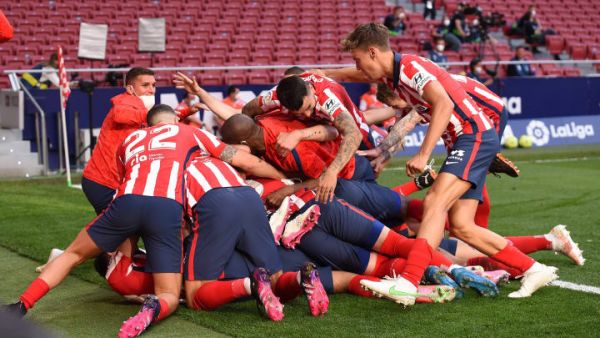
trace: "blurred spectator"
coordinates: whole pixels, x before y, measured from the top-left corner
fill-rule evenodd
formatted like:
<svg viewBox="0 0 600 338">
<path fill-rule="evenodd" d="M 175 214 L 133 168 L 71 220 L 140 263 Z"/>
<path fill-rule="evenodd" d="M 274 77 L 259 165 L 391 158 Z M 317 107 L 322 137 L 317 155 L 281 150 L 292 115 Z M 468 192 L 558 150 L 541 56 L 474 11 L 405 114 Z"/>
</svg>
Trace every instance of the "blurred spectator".
<svg viewBox="0 0 600 338">
<path fill-rule="evenodd" d="M 443 38 L 446 43 L 447 50 L 451 50 L 456 52 L 460 51 L 461 43 L 460 39 L 451 33 L 451 22 L 450 18 L 445 14 L 441 23 L 435 29 L 432 33 L 432 38 Z"/>
<path fill-rule="evenodd" d="M 433 48 L 430 52 L 429 50 L 428 58 L 432 61 L 437 64 L 444 63 L 448 62 L 448 57 L 444 54 L 445 46 L 445 42 L 443 38 L 435 38 Z M 447 68 L 446 64 L 445 65 L 440 67 L 444 68 Z"/>
<path fill-rule="evenodd" d="M 465 7 L 465 3 L 460 3 L 457 8 L 456 12 L 454 14 L 451 19 L 450 29 L 451 33 L 455 35 L 461 42 L 465 42 L 469 35 L 469 31 L 464 11 Z"/>
<path fill-rule="evenodd" d="M 424 6 L 424 17 L 426 20 L 428 16 L 429 16 L 431 20 L 435 20 L 436 16 L 435 0 L 423 0 Z"/>
<path fill-rule="evenodd" d="M 396 35 L 401 34 L 405 31 L 406 27 L 404 20 L 406 16 L 403 7 L 399 6 L 394 8 L 393 13 L 386 16 L 384 20 L 384 24 L 388 29 L 392 35 Z"/>
<path fill-rule="evenodd" d="M 52 53 L 48 61 L 35 65 L 31 70 L 42 70 L 42 73 L 24 73 L 23 78 L 28 85 L 33 88 L 46 89 L 52 86 L 59 87 L 59 79 L 58 74 L 56 70 L 58 69 L 57 60 L 58 56 L 57 53 Z"/>
<path fill-rule="evenodd" d="M 231 107 L 236 109 L 240 109 L 244 106 L 244 102 L 238 99 L 238 95 L 240 91 L 239 87 L 233 86 L 229 86 L 227 92 L 227 97 L 223 100 L 223 104 L 224 103 Z"/>
<path fill-rule="evenodd" d="M 371 83 L 369 90 L 363 94 L 360 98 L 359 108 L 361 111 L 365 111 L 371 109 L 383 107 L 383 103 L 380 102 L 377 98 L 377 83 Z"/>
<path fill-rule="evenodd" d="M 524 76 L 534 76 L 535 72 L 529 64 L 530 63 L 523 63 L 521 64 L 512 64 L 508 65 L 507 70 L 507 76 L 517 76 L 519 77 Z M 526 47 L 522 46 L 517 47 L 515 57 L 510 61 L 526 61 Z"/>
<path fill-rule="evenodd" d="M 487 86 L 488 86 L 494 83 L 493 76 L 497 75 L 494 71 L 489 71 L 481 65 L 481 59 L 475 58 L 470 61 L 469 67 L 469 71 L 467 74 L 467 76 L 476 80 Z M 491 76 L 489 77 L 483 74 Z"/>
<path fill-rule="evenodd" d="M 2 10 L 0 10 L 0 43 L 8 41 L 12 39 L 14 32 L 13 28 L 8 20 L 4 14 Z"/>
<path fill-rule="evenodd" d="M 550 29 L 543 30 L 535 11 L 535 6 L 531 5 L 528 9 L 526 13 L 517 21 L 517 27 L 522 33 L 525 38 L 525 41 L 532 46 L 532 50 L 534 53 L 538 53 L 537 46 L 545 44 L 545 35 L 553 35 L 557 33 L 554 30 Z"/>
</svg>

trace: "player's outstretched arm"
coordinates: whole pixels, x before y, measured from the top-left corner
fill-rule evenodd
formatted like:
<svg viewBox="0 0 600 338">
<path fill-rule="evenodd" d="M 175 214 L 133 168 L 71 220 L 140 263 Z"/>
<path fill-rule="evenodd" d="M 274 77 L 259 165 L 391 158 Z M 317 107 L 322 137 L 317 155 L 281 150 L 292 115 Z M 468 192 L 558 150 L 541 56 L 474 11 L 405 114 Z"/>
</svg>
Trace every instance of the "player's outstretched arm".
<svg viewBox="0 0 600 338">
<path fill-rule="evenodd" d="M 437 81 L 431 81 L 423 90 L 423 97 L 431 106 L 431 118 L 428 129 L 423 142 L 418 153 L 406 163 L 406 172 L 408 176 L 413 176 L 421 173 L 425 167 L 437 142 L 440 138 L 447 127 L 453 110 L 453 104 L 447 93 L 441 84 Z"/>
<path fill-rule="evenodd" d="M 303 129 L 294 130 L 288 133 L 284 132 L 280 133 L 277 138 L 277 148 L 278 154 L 282 157 L 286 156 L 302 141 L 310 141 L 323 142 L 336 139 L 339 135 L 338 130 L 334 127 L 326 125 L 316 125 L 311 127 Z"/>
<path fill-rule="evenodd" d="M 197 83 L 196 77 L 191 78 L 191 79 L 182 73 L 178 72 L 173 77 L 173 82 L 176 86 L 176 88 L 185 89 L 187 92 L 198 96 L 203 103 L 214 113 L 223 120 L 226 120 L 233 115 L 238 114 L 242 111 L 229 106 L 218 100 L 211 95 Z"/>
<path fill-rule="evenodd" d="M 220 156 L 221 160 L 241 169 L 247 173 L 257 177 L 280 179 L 287 178 L 281 172 L 265 161 L 245 151 L 241 151 L 230 145 L 226 145 Z"/>
<path fill-rule="evenodd" d="M 380 123 L 393 117 L 396 115 L 396 109 L 389 107 L 383 107 L 377 108 L 367 110 L 363 112 L 365 118 L 365 122 L 369 125 Z"/>
<path fill-rule="evenodd" d="M 346 67 L 348 68 L 326 69 L 312 69 L 308 72 L 319 75 L 328 77 L 333 79 L 339 82 L 371 82 L 363 73 L 354 67 Z"/>
<path fill-rule="evenodd" d="M 312 190 L 318 186 L 318 181 L 315 179 L 308 179 L 308 180 L 298 183 L 291 185 L 287 185 L 275 191 L 268 195 L 266 199 L 267 205 L 274 207 L 279 207 L 281 204 L 284 198 L 304 189 Z"/>
<path fill-rule="evenodd" d="M 381 150 L 381 154 L 388 159 L 392 157 L 395 152 L 402 149 L 402 141 L 406 135 L 414 129 L 418 123 L 422 121 L 422 117 L 413 109 L 405 116 L 394 124 L 389 133 L 379 146 Z"/>
<path fill-rule="evenodd" d="M 241 111 L 242 113 L 243 114 L 253 118 L 258 115 L 262 114 L 263 112 L 259 104 L 259 99 L 260 98 L 256 97 L 253 99 L 245 104 Z"/>
<path fill-rule="evenodd" d="M 334 125 L 341 134 L 343 139 L 337 153 L 335 158 L 319 178 L 319 184 L 317 190 L 317 200 L 324 203 L 329 202 L 333 200 L 334 192 L 337 182 L 338 174 L 354 155 L 358 149 L 362 138 L 361 134 L 353 118 L 347 110 L 342 110 L 334 120 Z"/>
</svg>

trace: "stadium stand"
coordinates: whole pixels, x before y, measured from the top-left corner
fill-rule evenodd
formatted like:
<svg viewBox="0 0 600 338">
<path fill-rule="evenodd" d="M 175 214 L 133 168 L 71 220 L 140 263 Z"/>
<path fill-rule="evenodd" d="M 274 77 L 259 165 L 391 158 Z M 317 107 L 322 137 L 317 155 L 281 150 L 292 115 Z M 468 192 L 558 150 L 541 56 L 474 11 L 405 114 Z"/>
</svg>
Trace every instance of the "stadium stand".
<svg viewBox="0 0 600 338">
<path fill-rule="evenodd" d="M 263 0 L 245 0 L 188 2 L 182 1 L 157 1 L 147 2 L 106 0 L 102 2 L 21 0 L 17 2 L 3 1 L 0 7 L 14 24 L 15 32 L 13 40 L 0 46 L 0 69 L 25 69 L 45 59 L 59 44 L 63 47 L 67 67 L 94 67 L 125 63 L 143 66 L 201 66 L 285 64 L 343 63 L 351 60 L 337 49 L 340 40 L 355 24 L 372 21 L 379 22 L 393 9 L 382 0 L 308 0 L 300 2 L 287 2 Z M 600 59 L 600 3 L 593 0 L 535 0 L 524 2 L 516 0 L 481 0 L 476 3 L 486 12 L 497 11 L 503 13 L 508 23 L 518 19 L 530 4 L 538 5 L 539 18 L 544 26 L 554 28 L 559 34 L 547 37 L 546 46 L 551 54 L 568 53 L 572 59 Z M 109 24 L 107 60 L 102 62 L 76 58 L 80 22 Z M 146 53 L 136 53 L 138 17 L 166 17 L 168 31 L 166 52 L 152 56 Z M 403 52 L 420 53 L 423 42 L 430 39 L 430 31 L 440 20 L 424 20 L 421 12 L 407 9 L 407 29 L 404 35 L 393 38 L 393 45 Z M 273 71 L 242 74 L 236 71 L 215 73 L 211 71 L 198 75 L 211 83 L 222 84 L 224 80 L 274 82 Z M 476 47 L 466 44 L 461 53 L 448 53 L 449 61 L 469 61 L 477 54 Z M 577 71 L 571 68 L 543 66 L 542 75 L 575 75 Z M 513 53 L 506 42 L 500 41 L 496 47 L 501 60 L 510 60 Z M 452 13 L 460 0 L 437 0 L 436 7 Z M 0 88 L 9 87 L 8 78 L 4 74 L 0 78 Z M 459 72 L 465 68 L 453 66 L 449 70 Z M 168 80 L 159 77 L 159 85 L 166 85 Z M 408 0 L 416 4 L 422 1 Z"/>
</svg>

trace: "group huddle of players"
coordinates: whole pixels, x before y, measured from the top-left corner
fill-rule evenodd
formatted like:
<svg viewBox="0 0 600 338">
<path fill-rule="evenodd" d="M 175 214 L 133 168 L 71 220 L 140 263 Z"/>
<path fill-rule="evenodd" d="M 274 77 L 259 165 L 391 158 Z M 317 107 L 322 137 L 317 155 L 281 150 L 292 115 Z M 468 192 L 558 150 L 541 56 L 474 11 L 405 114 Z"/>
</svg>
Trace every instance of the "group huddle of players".
<svg viewBox="0 0 600 338">
<path fill-rule="evenodd" d="M 169 316 L 182 301 L 194 310 L 213 310 L 238 299 L 254 297 L 262 314 L 273 321 L 283 320 L 283 303 L 305 294 L 311 315 L 322 316 L 329 310 L 328 294 L 345 292 L 364 297 L 382 297 L 407 306 L 417 303 L 445 303 L 464 296 L 463 288 L 472 288 L 483 296 L 498 296 L 498 282 L 521 277 L 521 288 L 508 296 L 512 298 L 526 297 L 557 278 L 557 269 L 537 262 L 526 254 L 541 250 L 552 250 L 566 254 L 575 264 L 584 265 L 582 254 L 563 225 L 555 226 L 548 234 L 537 236 L 501 237 L 488 229 L 490 206 L 484 178 L 490 172 L 519 176 L 517 168 L 500 154 L 499 139 L 507 122 L 502 99 L 475 80 L 450 74 L 424 58 L 391 51 L 386 28 L 377 24 L 359 25 L 341 44 L 356 60 L 356 68 L 303 71 L 296 67 L 289 69 L 275 88 L 262 93 L 239 110 L 217 101 L 192 79 L 178 72 L 172 79 L 175 85 L 200 98 L 203 105 L 225 121 L 220 130 L 221 137 L 185 123 L 186 114 L 197 112 L 197 108 L 178 112 L 163 104 L 154 105 L 155 82 L 152 70 L 133 67 L 126 76 L 126 92 L 111 99 L 113 105 L 102 126 L 96 148 L 83 173 L 82 189 L 99 216 L 85 226 L 65 251 L 52 257 L 10 310 L 23 315 L 51 289 L 57 286 L 75 266 L 95 257 L 95 267 L 115 292 L 143 303 L 141 310 L 122 324 L 119 337 L 139 336 L 150 324 Z M 396 151 L 402 150 L 402 139 L 418 124 L 430 125 L 420 151 L 405 164 L 409 181 L 391 189 L 378 184 L 376 178 Z M 338 81 L 384 82 L 379 95 L 387 107 L 361 112 Z M 434 146 L 441 137 L 449 153 L 438 174 L 428 163 Z M 424 200 L 410 198 L 410 193 L 429 188 Z M 393 119 L 388 132 L 375 126 Z M 145 250 L 137 248 L 141 237 Z"/>
</svg>

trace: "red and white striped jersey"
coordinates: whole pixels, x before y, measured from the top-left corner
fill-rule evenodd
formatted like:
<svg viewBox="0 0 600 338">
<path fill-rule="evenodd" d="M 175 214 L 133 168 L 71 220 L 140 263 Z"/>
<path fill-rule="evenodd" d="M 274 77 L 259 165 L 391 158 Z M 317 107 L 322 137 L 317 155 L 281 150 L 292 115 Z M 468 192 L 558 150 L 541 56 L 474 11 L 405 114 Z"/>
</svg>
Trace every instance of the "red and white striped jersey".
<svg viewBox="0 0 600 338">
<path fill-rule="evenodd" d="M 316 103 L 314 112 L 312 119 L 319 122 L 324 121 L 331 124 L 336 117 L 343 111 L 347 111 L 352 116 L 362 135 L 364 144 L 370 145 L 369 132 L 369 127 L 365 121 L 364 115 L 356 106 L 343 86 L 329 78 L 306 72 L 298 76 L 310 84 L 315 88 Z M 281 106 L 280 102 L 277 97 L 276 88 L 260 93 L 258 97 L 258 104 L 264 113 L 280 108 L 281 112 L 288 113 L 287 109 Z"/>
<path fill-rule="evenodd" d="M 503 110 L 505 106 L 502 98 L 490 90 L 483 84 L 476 80 L 462 75 L 451 74 L 452 78 L 458 82 L 478 105 L 489 118 L 494 122 L 496 128 L 497 130 L 500 126 L 501 115 L 507 113 Z"/>
<path fill-rule="evenodd" d="M 184 205 L 184 194 L 183 187 L 184 171 L 191 160 L 199 156 L 219 156 L 225 147 L 224 143 L 220 142 L 215 136 L 197 128 L 181 124 L 160 124 L 155 126 L 135 131 L 127 136 L 117 153 L 118 165 L 120 172 L 121 182 L 115 198 L 129 194 L 170 198 Z"/>
<path fill-rule="evenodd" d="M 207 192 L 215 188 L 234 187 L 246 186 L 246 184 L 238 172 L 227 163 L 217 158 L 208 156 L 205 156 L 196 158 L 192 161 L 186 170 L 185 178 L 186 186 L 187 205 L 188 211 L 191 215 L 194 207 Z"/>
<path fill-rule="evenodd" d="M 452 143 L 462 134 L 472 134 L 485 131 L 494 127 L 493 122 L 486 116 L 475 102 L 467 93 L 463 87 L 444 70 L 429 60 L 415 55 L 405 54 L 395 54 L 394 63 L 394 80 L 384 79 L 389 87 L 395 90 L 398 95 L 416 109 L 428 123 L 431 119 L 430 111 L 431 106 L 423 97 L 425 87 L 433 81 L 439 82 L 443 87 L 454 104 L 454 108 L 446 132 Z"/>
</svg>

